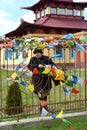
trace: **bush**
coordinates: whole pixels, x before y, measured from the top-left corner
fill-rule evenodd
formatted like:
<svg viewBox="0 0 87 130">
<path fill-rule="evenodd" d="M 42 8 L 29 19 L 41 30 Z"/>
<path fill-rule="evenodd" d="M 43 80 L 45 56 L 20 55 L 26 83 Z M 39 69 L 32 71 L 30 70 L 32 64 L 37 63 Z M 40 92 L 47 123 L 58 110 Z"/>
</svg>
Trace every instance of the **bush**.
<svg viewBox="0 0 87 130">
<path fill-rule="evenodd" d="M 8 115 L 12 115 L 21 113 L 22 111 L 22 107 L 21 109 L 22 103 L 22 99 L 20 87 L 18 83 L 17 82 L 13 82 L 9 87 L 7 96 L 6 101 L 6 112 Z"/>
</svg>

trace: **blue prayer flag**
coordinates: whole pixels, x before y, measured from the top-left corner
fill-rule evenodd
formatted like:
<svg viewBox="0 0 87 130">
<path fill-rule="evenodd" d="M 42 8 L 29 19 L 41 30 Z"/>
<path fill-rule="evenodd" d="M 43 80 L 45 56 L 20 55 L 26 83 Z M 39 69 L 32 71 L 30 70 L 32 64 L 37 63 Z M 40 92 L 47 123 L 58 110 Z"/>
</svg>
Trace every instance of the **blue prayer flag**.
<svg viewBox="0 0 87 130">
<path fill-rule="evenodd" d="M 69 39 L 74 36 L 72 35 L 74 34 L 70 33 L 68 34 L 63 36 L 62 39 L 68 40 Z"/>
<path fill-rule="evenodd" d="M 78 51 L 84 51 L 84 47 L 77 42 L 75 42 L 77 52 Z"/>
</svg>

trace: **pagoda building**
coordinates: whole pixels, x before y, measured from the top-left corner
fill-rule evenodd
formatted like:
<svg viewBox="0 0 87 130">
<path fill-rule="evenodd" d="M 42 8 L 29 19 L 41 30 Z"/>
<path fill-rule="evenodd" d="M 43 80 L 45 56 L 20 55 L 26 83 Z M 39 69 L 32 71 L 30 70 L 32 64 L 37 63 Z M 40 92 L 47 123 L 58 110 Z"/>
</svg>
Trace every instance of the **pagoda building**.
<svg viewBox="0 0 87 130">
<path fill-rule="evenodd" d="M 30 35 L 31 33 L 31 36 L 36 36 L 51 35 L 56 35 L 54 36 L 63 35 L 69 33 L 76 33 L 80 32 L 79 35 L 87 35 L 87 20 L 84 19 L 84 10 L 87 6 L 87 2 L 73 2 L 73 0 L 38 0 L 40 1 L 31 6 L 25 7 L 21 7 L 21 9 L 24 9 L 33 11 L 35 15 L 35 18 L 34 23 L 29 23 L 23 20 L 22 19 L 21 23 L 18 28 L 10 32 L 5 35 L 7 37 L 20 37 L 24 35 Z M 83 31 L 84 33 L 84 34 L 82 33 Z"/>
</svg>

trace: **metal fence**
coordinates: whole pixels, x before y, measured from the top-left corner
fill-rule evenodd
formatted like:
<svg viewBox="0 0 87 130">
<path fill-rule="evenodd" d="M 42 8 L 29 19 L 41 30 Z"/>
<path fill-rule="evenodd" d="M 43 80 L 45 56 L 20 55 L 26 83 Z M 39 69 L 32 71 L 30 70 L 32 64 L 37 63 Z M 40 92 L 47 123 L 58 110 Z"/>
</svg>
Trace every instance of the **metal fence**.
<svg viewBox="0 0 87 130">
<path fill-rule="evenodd" d="M 58 59 L 53 59 L 53 60 L 56 64 L 58 68 L 63 69 L 65 73 L 68 77 L 71 82 L 72 75 L 73 76 L 77 77 L 78 81 L 78 83 L 73 83 L 75 84 L 70 85 L 66 83 L 61 87 L 61 85 L 55 85 L 53 81 L 52 82 L 52 88 L 49 95 L 48 96 L 47 100 L 48 104 L 48 111 L 51 111 L 49 112 L 54 113 L 60 111 L 63 107 L 64 111 L 76 111 L 79 109 L 86 109 L 87 105 L 87 90 L 86 81 L 87 77 L 86 70 L 87 63 L 86 59 L 87 59 L 86 53 L 86 49 L 84 52 L 83 57 L 84 55 L 84 59 L 83 61 L 82 53 L 78 51 L 76 55 L 75 49 L 73 52 L 74 52 L 74 56 L 75 57 L 71 58 L 69 49 L 68 47 L 69 52 L 67 54 L 66 48 L 62 48 L 64 49 L 63 55 L 64 53 L 64 59 L 61 59 L 61 57 L 58 57 Z M 26 85 L 20 84 L 20 88 L 22 97 L 22 103 L 20 106 L 16 107 L 6 107 L 6 100 L 9 88 L 9 85 L 14 81 L 10 81 L 9 78 L 10 77 L 12 73 L 16 72 L 16 69 L 19 63 L 15 60 L 14 52 L 12 52 L 12 64 L 10 64 L 9 59 L 5 60 L 6 59 L 3 60 L 2 52 L 0 49 L 0 52 L 0 93 L 0 119 L 9 118 L 19 117 L 18 118 L 29 116 L 39 116 L 39 108 L 40 104 L 37 95 L 31 92 L 28 88 L 28 86 L 31 82 L 31 76 L 27 75 L 24 75 L 21 77 L 20 78 L 23 84 L 25 81 Z M 18 114 L 19 113 L 14 114 L 14 113 L 10 115 L 6 113 L 7 108 L 10 112 L 13 108 L 15 112 L 16 109 L 22 109 L 22 111 Z M 23 71 L 17 72 L 18 75 L 23 72 L 27 74 L 28 72 L 26 66 Z M 49 57 L 52 52 L 51 50 L 46 50 L 46 53 L 48 53 Z M 29 54 L 30 57 L 32 57 L 32 49 L 31 52 Z M 12 93 L 14 95 L 16 95 L 15 89 Z M 72 90 L 74 87 L 76 92 L 72 92 Z M 24 60 L 25 65 L 27 65 L 26 60 Z M 66 90 L 68 90 L 69 94 L 67 94 Z M 4 62 L 2 64 L 2 59 Z M 67 56 L 67 60 L 66 58 Z M 16 100 L 15 98 L 14 100 Z M 4 51 L 5 53 L 5 50 Z"/>
</svg>

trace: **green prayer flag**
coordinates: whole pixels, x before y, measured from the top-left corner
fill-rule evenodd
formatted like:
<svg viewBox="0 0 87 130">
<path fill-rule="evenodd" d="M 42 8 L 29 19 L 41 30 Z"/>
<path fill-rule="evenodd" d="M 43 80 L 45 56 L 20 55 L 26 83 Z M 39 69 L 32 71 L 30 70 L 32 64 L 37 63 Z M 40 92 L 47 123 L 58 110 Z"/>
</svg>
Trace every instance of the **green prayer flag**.
<svg viewBox="0 0 87 130">
<path fill-rule="evenodd" d="M 70 125 L 71 127 L 72 123 L 71 122 L 63 118 L 62 119 L 62 120 L 65 124 L 69 126 Z"/>
<path fill-rule="evenodd" d="M 83 42 L 87 42 L 87 37 L 80 37 L 80 40 Z"/>
<path fill-rule="evenodd" d="M 73 87 L 73 81 L 67 81 L 67 83 L 66 84 L 71 87 Z"/>
</svg>

